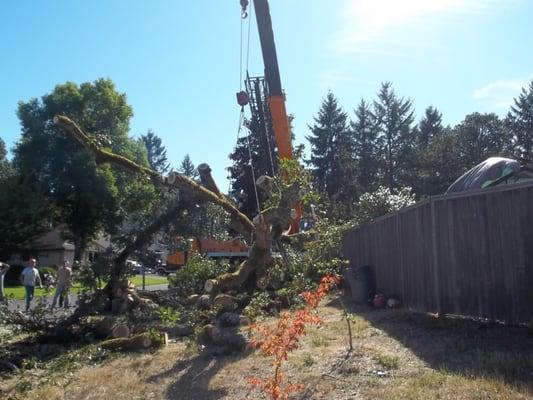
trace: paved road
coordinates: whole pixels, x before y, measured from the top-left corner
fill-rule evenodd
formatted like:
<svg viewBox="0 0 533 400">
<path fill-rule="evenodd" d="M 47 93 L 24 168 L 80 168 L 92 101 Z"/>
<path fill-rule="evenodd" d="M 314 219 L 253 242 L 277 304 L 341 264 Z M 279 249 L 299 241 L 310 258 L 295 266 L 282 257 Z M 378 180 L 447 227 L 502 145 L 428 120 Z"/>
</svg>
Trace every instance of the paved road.
<svg viewBox="0 0 533 400">
<path fill-rule="evenodd" d="M 31 308 L 35 308 L 38 304 L 42 304 L 48 308 L 51 304 L 53 299 L 53 292 L 52 295 L 44 297 L 34 298 L 31 304 Z M 14 311 L 25 311 L 25 300 L 9 300 L 8 306 L 9 310 Z M 146 291 L 164 290 L 168 290 L 168 284 L 161 284 L 159 285 L 154 285 L 146 286 Z M 69 296 L 71 305 L 75 306 L 77 302 L 78 298 L 78 294 L 72 291 Z M 54 312 L 60 312 L 58 307 Z M 141 290 L 141 286 L 136 289 Z M 75 309 L 72 306 L 71 309 Z"/>
</svg>

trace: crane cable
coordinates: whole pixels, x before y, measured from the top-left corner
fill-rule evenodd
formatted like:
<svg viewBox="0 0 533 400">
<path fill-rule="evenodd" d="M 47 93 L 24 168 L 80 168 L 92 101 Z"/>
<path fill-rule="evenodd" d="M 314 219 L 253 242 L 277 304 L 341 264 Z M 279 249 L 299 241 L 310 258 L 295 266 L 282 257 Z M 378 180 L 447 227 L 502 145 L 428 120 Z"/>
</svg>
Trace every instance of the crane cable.
<svg viewBox="0 0 533 400">
<path fill-rule="evenodd" d="M 247 18 L 248 14 L 243 3 L 249 3 L 246 1 L 240 1 L 243 8 L 241 13 L 240 34 L 240 51 L 239 86 L 242 92 L 243 77 L 243 20 Z M 256 182 L 255 173 L 250 142 L 249 138 L 251 131 L 247 125 L 248 135 L 246 135 L 247 149 L 248 147 L 249 162 L 251 170 L 254 190 L 256 205 L 258 214 L 260 214 L 260 206 L 258 192 Z M 241 130 L 245 122 L 244 111 L 244 106 L 242 106 L 239 115 L 239 119 L 235 149 L 237 148 Z M 248 76 L 248 71 L 250 47 L 250 39 L 251 25 L 250 18 L 248 21 L 248 31 L 246 55 L 246 70 Z M 249 9 L 251 14 L 253 10 L 253 2 Z M 229 182 L 228 193 L 230 192 L 231 182 Z"/>
</svg>

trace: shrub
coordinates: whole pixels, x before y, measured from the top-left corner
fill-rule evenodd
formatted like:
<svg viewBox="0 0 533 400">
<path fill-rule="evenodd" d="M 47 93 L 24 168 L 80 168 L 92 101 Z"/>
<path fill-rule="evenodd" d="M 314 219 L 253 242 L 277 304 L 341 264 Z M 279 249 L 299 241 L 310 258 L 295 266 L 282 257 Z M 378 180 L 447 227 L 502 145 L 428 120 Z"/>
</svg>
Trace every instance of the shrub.
<svg viewBox="0 0 533 400">
<path fill-rule="evenodd" d="M 357 219 L 359 223 L 367 222 L 391 212 L 399 210 L 415 203 L 415 196 L 411 191 L 411 187 L 404 187 L 394 193 L 388 188 L 380 186 L 376 191 L 361 195 L 357 206 Z"/>
<path fill-rule="evenodd" d="M 216 260 L 210 259 L 198 254 L 194 254 L 187 262 L 184 266 L 177 271 L 175 275 L 169 276 L 169 286 L 173 288 L 177 289 L 178 295 L 185 297 L 202 291 L 206 280 L 215 278 L 219 275 L 229 271 L 230 265 L 227 260 Z"/>
</svg>

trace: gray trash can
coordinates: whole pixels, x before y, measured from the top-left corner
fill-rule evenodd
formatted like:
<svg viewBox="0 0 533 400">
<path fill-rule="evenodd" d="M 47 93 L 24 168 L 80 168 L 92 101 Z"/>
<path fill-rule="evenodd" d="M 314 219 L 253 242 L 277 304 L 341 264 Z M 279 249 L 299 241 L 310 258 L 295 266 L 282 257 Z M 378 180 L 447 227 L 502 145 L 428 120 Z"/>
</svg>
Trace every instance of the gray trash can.
<svg viewBox="0 0 533 400">
<path fill-rule="evenodd" d="M 343 275 L 346 286 L 349 290 L 348 297 L 354 304 L 361 305 L 366 305 L 375 293 L 375 277 L 373 269 L 371 265 L 367 265 L 358 267 L 350 266 L 343 270 Z"/>
</svg>

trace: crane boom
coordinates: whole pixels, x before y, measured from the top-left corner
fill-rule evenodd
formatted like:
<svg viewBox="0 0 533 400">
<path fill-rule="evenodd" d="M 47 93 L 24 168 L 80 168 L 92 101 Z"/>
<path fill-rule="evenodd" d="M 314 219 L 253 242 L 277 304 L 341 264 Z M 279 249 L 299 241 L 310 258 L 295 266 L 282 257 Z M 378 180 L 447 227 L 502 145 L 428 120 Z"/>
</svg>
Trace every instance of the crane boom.
<svg viewBox="0 0 533 400">
<path fill-rule="evenodd" d="M 282 88 L 277 56 L 268 0 L 254 0 L 255 13 L 256 17 L 261 47 L 265 71 L 265 79 L 268 85 L 269 93 L 269 104 L 271 112 L 274 134 L 280 159 L 293 159 L 291 137 L 289 127 L 289 123 L 285 103 L 285 97 Z"/>
<path fill-rule="evenodd" d="M 265 71 L 265 77 L 268 87 L 269 99 L 268 97 L 274 135 L 280 159 L 293 159 L 292 141 L 285 101 L 285 97 L 282 88 L 271 18 L 268 0 L 254 0 L 255 13 L 262 52 Z M 294 207 L 296 214 L 291 223 L 290 233 L 295 233 L 299 232 L 299 225 L 302 213 L 300 204 L 296 204 Z"/>
</svg>

